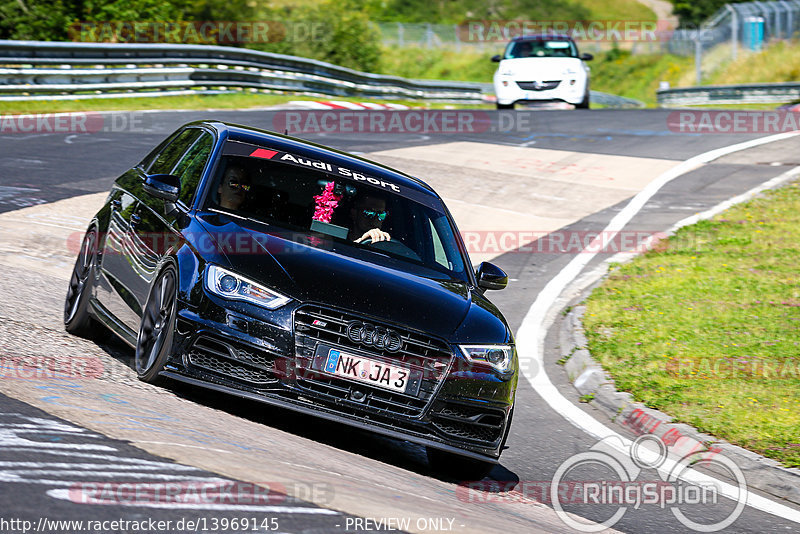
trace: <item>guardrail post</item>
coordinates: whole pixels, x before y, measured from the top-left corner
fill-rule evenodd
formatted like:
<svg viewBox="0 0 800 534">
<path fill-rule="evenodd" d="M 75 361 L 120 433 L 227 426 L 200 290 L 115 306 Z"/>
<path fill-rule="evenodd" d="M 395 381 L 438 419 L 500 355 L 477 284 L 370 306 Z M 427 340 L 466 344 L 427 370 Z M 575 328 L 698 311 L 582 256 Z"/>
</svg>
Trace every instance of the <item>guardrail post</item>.
<svg viewBox="0 0 800 534">
<path fill-rule="evenodd" d="M 697 85 L 701 85 L 702 81 L 702 46 L 700 37 L 701 33 L 701 29 L 698 29 L 696 34 L 695 43 L 695 59 L 696 81 Z"/>
<path fill-rule="evenodd" d="M 730 4 L 726 4 L 725 7 L 727 9 L 731 12 L 731 35 L 732 57 L 733 62 L 737 59 L 738 47 L 739 32 L 738 21 L 738 13 Z"/>
<path fill-rule="evenodd" d="M 784 39 L 790 39 L 792 34 L 793 20 L 793 9 L 792 5 L 788 2 L 784 0 L 780 0 L 780 4 L 785 7 L 786 15 L 786 28 L 784 32 Z"/>
</svg>

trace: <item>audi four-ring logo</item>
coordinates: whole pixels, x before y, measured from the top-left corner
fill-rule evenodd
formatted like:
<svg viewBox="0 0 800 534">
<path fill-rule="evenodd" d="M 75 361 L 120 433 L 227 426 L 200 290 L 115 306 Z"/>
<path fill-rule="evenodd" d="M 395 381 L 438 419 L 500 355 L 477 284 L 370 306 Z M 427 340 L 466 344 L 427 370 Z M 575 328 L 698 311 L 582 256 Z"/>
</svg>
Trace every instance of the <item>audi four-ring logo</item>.
<svg viewBox="0 0 800 534">
<path fill-rule="evenodd" d="M 348 323 L 346 334 L 348 338 L 354 343 L 390 352 L 398 352 L 402 347 L 402 338 L 397 332 L 381 327 L 359 321 L 352 321 Z"/>
</svg>

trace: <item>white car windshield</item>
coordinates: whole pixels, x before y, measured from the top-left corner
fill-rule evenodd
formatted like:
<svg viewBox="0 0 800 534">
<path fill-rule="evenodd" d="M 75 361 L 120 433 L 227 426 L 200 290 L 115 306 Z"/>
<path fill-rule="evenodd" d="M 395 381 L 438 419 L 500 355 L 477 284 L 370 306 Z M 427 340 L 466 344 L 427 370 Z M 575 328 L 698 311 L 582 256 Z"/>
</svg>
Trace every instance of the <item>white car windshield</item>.
<svg viewBox="0 0 800 534">
<path fill-rule="evenodd" d="M 511 59 L 537 57 L 578 57 L 577 48 L 572 41 L 564 40 L 523 40 L 509 43 L 505 55 L 505 59 Z"/>
</svg>

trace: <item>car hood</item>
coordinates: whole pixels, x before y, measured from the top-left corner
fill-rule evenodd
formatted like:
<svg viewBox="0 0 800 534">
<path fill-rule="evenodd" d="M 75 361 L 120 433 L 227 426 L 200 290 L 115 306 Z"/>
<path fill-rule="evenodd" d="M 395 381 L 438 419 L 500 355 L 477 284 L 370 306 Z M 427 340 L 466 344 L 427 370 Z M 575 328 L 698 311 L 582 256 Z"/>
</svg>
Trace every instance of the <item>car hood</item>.
<svg viewBox="0 0 800 534">
<path fill-rule="evenodd" d="M 288 239 L 286 233 L 271 232 L 268 226 L 215 213 L 199 215 L 198 219 L 216 244 L 216 260 L 226 259 L 231 270 L 276 290 L 300 302 L 311 302 L 346 309 L 362 315 L 404 325 L 448 339 L 463 322 L 473 303 L 471 290 L 465 282 L 451 280 L 433 280 L 328 250 L 325 245 L 333 242 L 322 242 L 316 246 L 298 243 L 313 236 L 297 233 L 294 240 Z"/>
<path fill-rule="evenodd" d="M 584 72 L 584 67 L 580 58 L 556 57 L 504 59 L 500 63 L 498 69 L 499 73 L 513 76 L 516 81 L 539 81 L 560 80 L 572 75 L 577 75 Z"/>
</svg>

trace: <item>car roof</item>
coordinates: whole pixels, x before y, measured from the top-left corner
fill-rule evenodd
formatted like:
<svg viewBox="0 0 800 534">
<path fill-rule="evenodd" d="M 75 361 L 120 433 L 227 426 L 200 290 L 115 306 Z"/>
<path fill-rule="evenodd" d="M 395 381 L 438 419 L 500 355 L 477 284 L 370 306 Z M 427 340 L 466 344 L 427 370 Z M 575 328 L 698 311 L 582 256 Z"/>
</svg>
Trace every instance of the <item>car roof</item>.
<svg viewBox="0 0 800 534">
<path fill-rule="evenodd" d="M 542 34 L 530 34 L 516 37 L 511 40 L 511 42 L 527 41 L 542 40 L 559 40 L 574 41 L 570 36 L 564 34 L 546 33 Z"/>
<path fill-rule="evenodd" d="M 219 121 L 197 121 L 191 125 L 202 125 L 212 128 L 221 134 L 226 133 L 229 140 L 245 142 L 254 144 L 308 158 L 328 162 L 367 175 L 392 181 L 393 183 L 439 198 L 439 196 L 428 184 L 421 180 L 379 163 L 328 147 L 290 136 L 252 127 Z"/>
</svg>

